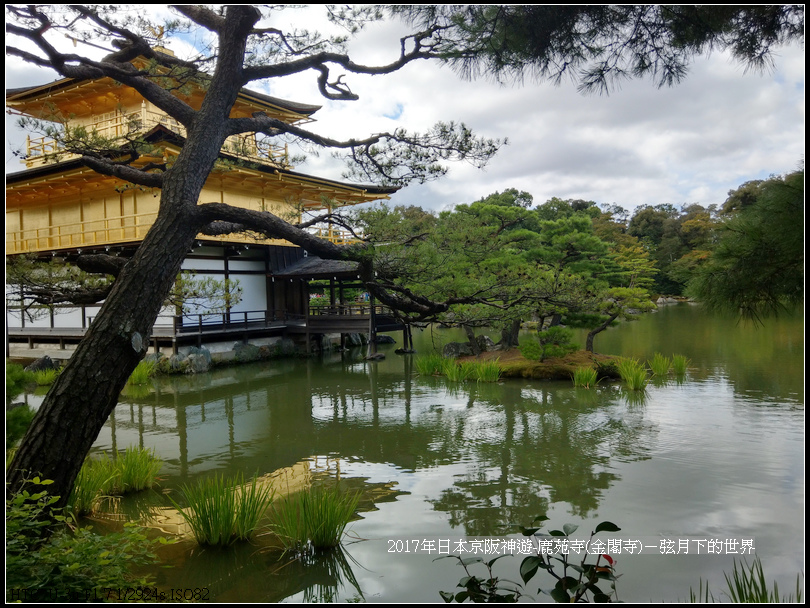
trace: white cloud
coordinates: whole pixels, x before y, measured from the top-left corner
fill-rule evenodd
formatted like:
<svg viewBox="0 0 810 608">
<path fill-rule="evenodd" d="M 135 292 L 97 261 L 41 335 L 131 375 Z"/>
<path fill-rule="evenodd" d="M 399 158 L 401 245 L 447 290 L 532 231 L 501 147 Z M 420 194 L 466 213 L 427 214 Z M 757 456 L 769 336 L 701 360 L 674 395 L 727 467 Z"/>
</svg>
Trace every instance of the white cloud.
<svg viewBox="0 0 810 608">
<path fill-rule="evenodd" d="M 729 190 L 748 180 L 793 170 L 804 155 L 804 52 L 798 45 L 779 49 L 772 74 L 748 73 L 721 53 L 698 59 L 681 85 L 658 90 L 650 81 L 627 81 L 609 96 L 582 96 L 571 83 L 505 87 L 486 81 L 462 82 L 451 70 L 435 63 L 420 62 L 388 76 L 347 76 L 348 83 L 361 100 L 343 103 L 326 101 L 318 95 L 314 72 L 251 86 L 258 90 L 297 101 L 323 105 L 312 128 L 327 136 L 338 138 L 360 137 L 399 126 L 412 130 L 425 130 L 438 120 L 464 122 L 482 136 L 510 139 L 486 170 L 480 171 L 462 163 L 452 166 L 445 179 L 425 185 L 405 188 L 393 197 L 393 202 L 437 209 L 512 187 L 528 191 L 541 203 L 551 197 L 592 199 L 600 203 L 616 203 L 629 208 L 642 204 L 722 203 Z M 350 46 L 358 61 L 380 64 L 397 56 L 403 25 L 390 20 L 368 27 Z M 43 83 L 43 74 L 7 60 L 6 87 Z M 339 180 L 342 168 L 325 152 L 297 169 Z M 329 27 L 318 7 L 311 6 L 301 13 L 299 22 L 312 30 Z M 170 44 L 178 55 L 190 52 L 194 34 Z M 271 23 L 280 27 L 286 13 L 274 14 Z"/>
</svg>

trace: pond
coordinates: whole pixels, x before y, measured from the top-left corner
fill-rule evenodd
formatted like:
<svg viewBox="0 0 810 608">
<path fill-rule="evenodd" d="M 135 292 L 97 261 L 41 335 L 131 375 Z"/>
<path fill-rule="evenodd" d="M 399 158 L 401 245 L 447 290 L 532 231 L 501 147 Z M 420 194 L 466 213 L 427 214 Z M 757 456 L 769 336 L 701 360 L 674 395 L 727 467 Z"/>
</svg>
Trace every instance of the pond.
<svg viewBox="0 0 810 608">
<path fill-rule="evenodd" d="M 439 590 L 453 591 L 464 571 L 452 559 L 437 559 L 439 548 L 469 537 L 516 538 L 516 525 L 528 525 L 536 515 L 547 514 L 549 529 L 575 522 L 586 532 L 605 519 L 618 524 L 625 552 L 617 556 L 619 600 L 683 602 L 703 578 L 718 596 L 743 546 L 752 544 L 769 580 L 777 580 L 783 593 L 795 589 L 796 575 L 803 567 L 804 457 L 804 332 L 800 313 L 756 328 L 706 315 L 697 305 L 674 305 L 596 336 L 596 351 L 648 359 L 656 352 L 684 354 L 692 360 L 686 381 L 649 385 L 644 398 L 629 396 L 617 384 L 601 383 L 595 390 L 575 389 L 571 383 L 512 379 L 495 384 L 455 384 L 416 375 L 411 356 L 394 355 L 392 345 L 384 362 L 363 362 L 359 352 L 329 355 L 317 360 L 276 361 L 223 369 L 200 376 L 160 378 L 144 396 L 123 397 L 94 447 L 107 450 L 139 445 L 155 449 L 164 460 L 162 489 L 127 500 L 123 510 L 142 513 L 166 502 L 163 493 L 216 471 L 262 475 L 281 470 L 285 476 L 340 483 L 363 492 L 362 518 L 353 522 L 343 551 L 326 557 L 291 562 L 258 542 L 221 550 L 202 549 L 189 540 L 169 547 L 161 555 L 166 568 L 155 571 L 162 586 L 175 589 L 205 589 L 209 599 L 236 602 L 321 601 L 440 602 Z M 420 353 L 454 336 L 448 329 L 415 334 Z M 499 559 L 495 574 L 517 581 L 520 556 Z M 537 589 L 554 586 L 540 573 L 526 589 L 536 600 L 551 601 Z M 690 551 L 661 555 L 658 543 L 664 537 Z M 708 553 L 707 543 L 722 539 L 724 551 Z M 645 547 L 640 555 L 627 553 L 636 539 Z"/>
</svg>

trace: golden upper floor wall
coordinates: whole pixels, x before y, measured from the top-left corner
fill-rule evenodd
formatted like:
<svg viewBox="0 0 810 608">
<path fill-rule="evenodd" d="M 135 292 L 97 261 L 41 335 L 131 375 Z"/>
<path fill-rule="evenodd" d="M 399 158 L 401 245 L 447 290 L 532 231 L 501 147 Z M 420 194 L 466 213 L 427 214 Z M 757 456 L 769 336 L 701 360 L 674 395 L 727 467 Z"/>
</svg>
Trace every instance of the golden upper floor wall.
<svg viewBox="0 0 810 608">
<path fill-rule="evenodd" d="M 154 221 L 159 210 L 160 190 L 137 187 L 115 178 L 99 174 L 73 160 L 8 175 L 6 187 L 6 255 L 102 248 L 140 243 Z M 268 211 L 295 223 L 303 212 L 388 198 L 393 189 L 354 186 L 281 170 L 262 170 L 229 166 L 211 173 L 199 198 L 199 203 L 220 202 L 256 211 Z M 236 234 L 217 237 L 199 235 L 201 239 L 227 242 L 290 245 L 287 241 L 257 238 L 247 235 Z M 347 236 L 338 230 L 319 235 L 338 243 L 344 243 Z"/>
<path fill-rule="evenodd" d="M 28 138 L 24 172 L 6 175 L 6 254 L 103 248 L 140 242 L 154 221 L 159 206 L 159 191 L 135 187 L 115 178 L 103 176 L 83 166 L 77 156 L 60 153 L 58 142 L 46 136 Z M 147 134 L 154 147 L 148 160 L 169 162 L 178 153 L 186 133 L 182 126 L 133 90 L 108 78 L 82 81 L 64 79 L 46 85 L 7 91 L 7 106 L 18 114 L 71 127 L 83 127 L 88 132 L 122 141 L 135 135 Z M 252 161 L 249 167 L 228 163 L 212 172 L 198 202 L 221 202 L 258 211 L 270 211 L 285 218 L 296 219 L 304 211 L 385 199 L 396 189 L 349 185 L 292 172 L 286 147 L 275 147 L 249 133 L 229 138 L 222 150 L 226 155 Z M 291 124 L 308 121 L 319 106 L 290 102 L 247 90 L 241 90 L 230 116 L 245 117 L 260 112 Z M 192 82 L 176 87 L 173 93 L 195 108 L 200 108 L 206 91 L 203 85 Z M 278 240 L 257 240 L 244 235 L 229 235 L 211 240 L 289 244 Z M 323 236 L 340 242 L 345 236 L 332 232 Z"/>
</svg>

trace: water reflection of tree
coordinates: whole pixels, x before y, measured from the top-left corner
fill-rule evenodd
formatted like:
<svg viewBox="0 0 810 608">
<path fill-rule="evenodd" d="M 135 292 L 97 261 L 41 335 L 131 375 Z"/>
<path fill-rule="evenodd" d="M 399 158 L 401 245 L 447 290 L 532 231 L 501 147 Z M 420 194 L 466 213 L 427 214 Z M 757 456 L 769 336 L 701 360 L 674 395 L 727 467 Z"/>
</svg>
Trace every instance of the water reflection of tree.
<svg viewBox="0 0 810 608">
<path fill-rule="evenodd" d="M 602 494 L 617 478 L 609 466 L 611 458 L 631 459 L 643 457 L 644 408 L 629 408 L 617 390 L 576 390 L 564 383 L 449 384 L 443 379 L 413 379 L 405 358 L 386 362 L 387 367 L 347 359 L 328 364 L 310 361 L 282 371 L 267 365 L 248 366 L 210 375 L 197 387 L 187 379 L 161 387 L 150 408 L 175 410 L 170 419 L 179 440 L 181 472 L 206 465 L 262 473 L 320 454 L 335 454 L 362 462 L 385 463 L 408 471 L 444 468 L 447 475 L 456 475 L 456 481 L 432 504 L 450 514 L 452 525 L 464 525 L 470 534 L 494 534 L 510 523 L 524 523 L 547 510 L 549 503 L 568 503 L 573 514 L 584 517 L 597 507 Z M 184 460 L 186 451 L 200 453 L 199 445 L 206 440 L 205 459 Z M 251 442 L 236 439 L 245 436 L 248 425 Z M 117 417 L 117 425 L 123 429 L 124 421 Z M 147 419 L 162 419 L 151 412 Z M 144 425 L 134 422 L 140 433 Z"/>
<path fill-rule="evenodd" d="M 528 524 L 535 516 L 546 513 L 550 503 L 563 502 L 568 504 L 573 515 L 584 518 L 597 507 L 602 494 L 619 477 L 610 470 L 610 460 L 617 454 L 627 457 L 643 457 L 641 446 L 645 429 L 642 418 L 634 417 L 624 421 L 620 396 L 613 391 L 579 391 L 564 387 L 528 389 L 515 382 L 488 391 L 480 387 L 470 392 L 470 400 L 477 400 L 490 411 L 487 434 L 457 429 L 449 442 L 466 441 L 476 455 L 472 469 L 464 474 L 433 503 L 436 509 L 449 513 L 452 526 L 463 526 L 467 535 L 489 535 L 515 530 L 514 524 Z M 469 419 L 459 419 L 459 425 L 470 425 Z"/>
</svg>

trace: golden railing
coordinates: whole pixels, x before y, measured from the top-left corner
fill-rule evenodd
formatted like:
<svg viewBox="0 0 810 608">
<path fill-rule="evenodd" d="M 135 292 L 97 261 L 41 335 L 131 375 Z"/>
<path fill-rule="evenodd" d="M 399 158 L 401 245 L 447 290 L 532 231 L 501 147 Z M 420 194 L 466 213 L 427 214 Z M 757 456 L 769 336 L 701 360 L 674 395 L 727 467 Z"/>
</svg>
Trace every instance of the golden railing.
<svg viewBox="0 0 810 608">
<path fill-rule="evenodd" d="M 318 237 L 338 245 L 346 245 L 355 244 L 361 242 L 354 234 L 346 230 L 331 228 L 315 228 L 310 230 L 311 233 Z"/>
<path fill-rule="evenodd" d="M 59 225 L 19 230 L 10 230 L 6 232 L 6 255 L 13 254 L 92 247 L 137 242 L 142 240 L 156 219 L 156 213 L 128 215 L 69 223 Z M 322 229 L 313 231 L 316 236 L 340 245 L 350 244 L 358 241 L 347 232 L 333 229 Z M 267 241 L 240 234 L 232 234 L 219 237 L 200 236 L 200 238 L 230 242 L 251 243 L 262 243 Z"/>
<path fill-rule="evenodd" d="M 100 137 L 121 140 L 136 134 L 145 132 L 158 125 L 162 125 L 177 134 L 186 137 L 186 128 L 170 116 L 148 110 L 143 106 L 141 110 L 129 113 L 113 112 L 98 116 L 92 123 L 82 125 L 89 134 L 94 134 Z M 257 138 L 254 133 L 231 136 L 226 140 L 222 151 L 242 159 L 272 164 L 282 168 L 290 169 L 288 145 L 278 146 Z M 61 145 L 56 139 L 48 137 L 33 138 L 29 136 L 26 142 L 26 155 L 23 161 L 29 166 L 50 162 L 51 157 L 62 150 Z M 66 154 L 66 158 L 76 156 Z"/>
<path fill-rule="evenodd" d="M 156 213 L 128 215 L 109 218 L 83 221 L 39 228 L 7 231 L 6 236 L 6 254 L 78 248 L 139 241 L 144 237 L 156 218 Z"/>
</svg>

